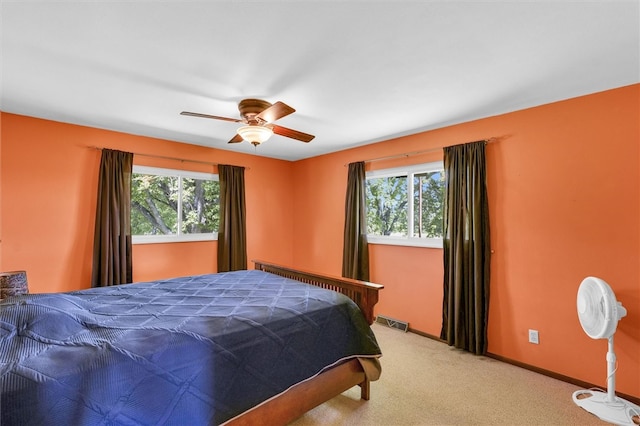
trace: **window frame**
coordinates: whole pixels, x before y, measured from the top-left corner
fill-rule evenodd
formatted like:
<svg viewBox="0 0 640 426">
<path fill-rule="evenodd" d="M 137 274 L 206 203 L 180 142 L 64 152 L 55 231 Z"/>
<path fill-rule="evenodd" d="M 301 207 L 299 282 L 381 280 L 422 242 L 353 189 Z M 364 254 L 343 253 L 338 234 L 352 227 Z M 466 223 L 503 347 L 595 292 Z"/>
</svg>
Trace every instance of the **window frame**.
<svg viewBox="0 0 640 426">
<path fill-rule="evenodd" d="M 407 230 L 408 235 L 404 237 L 367 234 L 368 243 L 372 244 L 393 245 L 417 247 L 438 248 L 443 248 L 443 238 L 421 238 L 413 236 L 414 228 L 414 204 L 412 199 L 414 191 L 413 175 L 420 173 L 428 173 L 438 171 L 444 172 L 444 161 L 431 162 L 412 165 L 368 171 L 365 172 L 365 180 L 372 178 L 378 178 L 407 176 L 407 194 L 410 199 L 407 203 Z"/>
<path fill-rule="evenodd" d="M 213 241 L 217 241 L 219 232 L 191 234 L 183 234 L 181 231 L 182 190 L 182 178 L 188 178 L 202 180 L 211 180 L 219 182 L 219 175 L 214 173 L 208 173 L 148 166 L 133 165 L 132 174 L 143 174 L 161 176 L 178 177 L 178 183 L 179 191 L 178 204 L 177 233 L 169 235 L 164 234 L 160 235 L 132 235 L 132 244 L 176 243 L 181 242 Z"/>
</svg>

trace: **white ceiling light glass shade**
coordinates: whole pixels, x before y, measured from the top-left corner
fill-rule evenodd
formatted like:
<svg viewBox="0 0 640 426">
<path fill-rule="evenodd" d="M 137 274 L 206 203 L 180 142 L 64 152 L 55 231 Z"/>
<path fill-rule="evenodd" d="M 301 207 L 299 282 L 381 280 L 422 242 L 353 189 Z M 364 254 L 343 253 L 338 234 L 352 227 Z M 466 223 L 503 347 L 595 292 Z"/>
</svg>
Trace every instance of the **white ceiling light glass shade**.
<svg viewBox="0 0 640 426">
<path fill-rule="evenodd" d="M 238 128 L 237 132 L 244 140 L 251 143 L 256 146 L 268 140 L 273 134 L 272 129 L 262 126 L 252 125 L 249 125 Z"/>
</svg>

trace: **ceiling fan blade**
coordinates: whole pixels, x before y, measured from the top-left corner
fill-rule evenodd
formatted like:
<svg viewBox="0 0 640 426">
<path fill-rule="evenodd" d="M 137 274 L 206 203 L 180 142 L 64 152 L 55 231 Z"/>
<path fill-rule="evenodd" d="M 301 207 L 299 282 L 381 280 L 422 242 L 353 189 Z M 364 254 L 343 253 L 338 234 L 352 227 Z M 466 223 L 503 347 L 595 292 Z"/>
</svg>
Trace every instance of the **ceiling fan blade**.
<svg viewBox="0 0 640 426">
<path fill-rule="evenodd" d="M 236 122 L 243 122 L 242 120 L 238 119 L 224 117 L 205 114 L 192 112 L 184 111 L 180 113 L 181 115 L 190 116 L 204 118 L 214 119 L 227 121 Z"/>
<path fill-rule="evenodd" d="M 257 115 L 256 118 L 260 121 L 267 123 L 271 123 L 296 111 L 295 109 L 287 105 L 282 102 L 278 101 Z"/>
<path fill-rule="evenodd" d="M 305 133 L 284 127 L 276 125 L 270 125 L 270 126 L 275 134 L 302 141 L 303 142 L 310 142 L 316 136 Z"/>
<path fill-rule="evenodd" d="M 227 143 L 238 143 L 243 141 L 243 138 L 238 134 L 237 134 Z"/>
</svg>

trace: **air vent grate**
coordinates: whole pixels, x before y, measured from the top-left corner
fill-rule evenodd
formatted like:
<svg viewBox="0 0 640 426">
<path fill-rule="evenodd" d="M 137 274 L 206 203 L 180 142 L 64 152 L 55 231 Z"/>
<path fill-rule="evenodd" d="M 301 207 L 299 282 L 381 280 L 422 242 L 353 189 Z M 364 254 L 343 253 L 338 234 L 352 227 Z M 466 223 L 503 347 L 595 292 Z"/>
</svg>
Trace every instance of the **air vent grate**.
<svg viewBox="0 0 640 426">
<path fill-rule="evenodd" d="M 377 315 L 376 322 L 387 326 L 391 328 L 395 328 L 407 332 L 408 330 L 408 322 L 403 321 L 381 315 Z"/>
</svg>

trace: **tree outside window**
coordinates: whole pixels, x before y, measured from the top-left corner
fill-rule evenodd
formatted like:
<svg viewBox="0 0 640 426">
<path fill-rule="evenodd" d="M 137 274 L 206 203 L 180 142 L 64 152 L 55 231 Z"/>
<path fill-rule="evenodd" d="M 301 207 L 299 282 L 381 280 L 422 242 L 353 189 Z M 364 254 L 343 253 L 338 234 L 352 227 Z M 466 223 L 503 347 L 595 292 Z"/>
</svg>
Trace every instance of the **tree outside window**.
<svg viewBox="0 0 640 426">
<path fill-rule="evenodd" d="M 213 239 L 217 237 L 219 214 L 219 184 L 217 175 L 175 170 L 134 166 L 132 181 L 131 208 L 131 223 L 134 242 L 169 242 Z"/>
<path fill-rule="evenodd" d="M 388 169 L 368 172 L 366 183 L 366 202 L 368 237 L 370 242 L 377 243 L 416 245 L 441 247 L 443 230 L 443 212 L 444 178 L 442 161 L 401 168 Z"/>
</svg>

